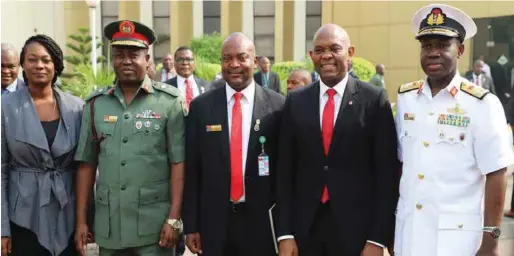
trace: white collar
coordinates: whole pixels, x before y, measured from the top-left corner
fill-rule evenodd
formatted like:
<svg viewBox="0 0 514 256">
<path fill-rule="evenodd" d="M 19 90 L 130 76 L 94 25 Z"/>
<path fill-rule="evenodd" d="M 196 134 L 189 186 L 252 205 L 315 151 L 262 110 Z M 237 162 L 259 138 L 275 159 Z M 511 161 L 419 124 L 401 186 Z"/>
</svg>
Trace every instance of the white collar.
<svg viewBox="0 0 514 256">
<path fill-rule="evenodd" d="M 17 88 L 18 78 L 14 80 L 11 84 L 6 87 L 6 90 L 10 91 L 8 92 L 13 92 L 17 90 Z"/>
<path fill-rule="evenodd" d="M 440 91 L 446 90 L 451 96 L 455 97 L 460 90 L 460 86 L 464 78 L 457 71 L 455 75 L 449 84 L 448 83 L 447 87 Z M 428 77 L 426 77 L 424 82 L 421 88 L 419 89 L 426 95 L 432 97 L 432 94 L 431 89 L 428 83 Z M 419 95 L 419 90 L 418 93 Z"/>
<path fill-rule="evenodd" d="M 348 79 L 349 74 L 347 73 L 345 77 L 337 84 L 331 89 L 335 89 L 337 93 L 338 94 L 342 97 L 344 93 L 345 89 L 347 85 Z M 324 96 L 327 90 L 331 88 L 329 87 L 320 79 L 320 99 Z"/>
<path fill-rule="evenodd" d="M 249 85 L 244 89 L 240 92 L 244 95 L 242 96 L 247 99 L 249 103 L 250 102 L 253 102 L 254 97 L 255 93 L 255 83 L 253 80 L 250 85 Z M 226 83 L 226 87 L 225 85 L 226 90 L 227 104 L 231 100 L 236 91 L 227 84 L 229 83 Z"/>
<path fill-rule="evenodd" d="M 185 83 L 186 78 L 183 77 L 177 74 L 177 84 L 181 84 Z M 191 75 L 186 79 L 193 83 L 195 84 L 194 78 L 193 74 Z"/>
</svg>

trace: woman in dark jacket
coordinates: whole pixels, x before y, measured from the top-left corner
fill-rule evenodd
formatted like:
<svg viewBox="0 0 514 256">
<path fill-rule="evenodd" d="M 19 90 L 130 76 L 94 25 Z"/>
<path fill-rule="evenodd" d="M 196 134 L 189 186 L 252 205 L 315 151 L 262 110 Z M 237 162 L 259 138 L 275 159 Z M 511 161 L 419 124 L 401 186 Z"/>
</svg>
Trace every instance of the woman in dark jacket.
<svg viewBox="0 0 514 256">
<path fill-rule="evenodd" d="M 44 35 L 35 35 L 27 40 L 21 52 L 20 61 L 27 86 L 2 98 L 1 119 L 1 187 L 2 191 L 1 204 L 1 218 L 2 256 L 12 251 L 12 256 L 58 256 L 77 255 L 72 239 L 74 228 L 74 178 L 76 167 L 73 157 L 79 137 L 83 100 L 63 92 L 54 86 L 58 76 L 63 72 L 63 52 L 54 40 Z"/>
</svg>

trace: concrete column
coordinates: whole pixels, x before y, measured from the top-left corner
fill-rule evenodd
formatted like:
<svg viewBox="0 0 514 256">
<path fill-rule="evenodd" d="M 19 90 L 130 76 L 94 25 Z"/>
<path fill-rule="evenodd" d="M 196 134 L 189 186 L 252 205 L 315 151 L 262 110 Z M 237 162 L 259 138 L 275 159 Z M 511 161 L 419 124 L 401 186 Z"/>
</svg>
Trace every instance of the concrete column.
<svg viewBox="0 0 514 256">
<path fill-rule="evenodd" d="M 242 12 L 243 16 L 242 17 L 243 21 L 243 25 L 242 32 L 245 34 L 252 40 L 254 39 L 254 2 L 253 0 L 249 0 L 247 1 L 243 1 L 242 8 Z"/>
<path fill-rule="evenodd" d="M 300 61 L 304 59 L 306 54 L 305 50 L 306 48 L 306 0 L 298 0 L 294 2 L 294 22 L 293 20 L 294 28 L 294 51 L 293 53 L 294 61 Z"/>
<path fill-rule="evenodd" d="M 253 1 L 221 1 L 221 36 L 225 37 L 234 32 L 241 32 L 248 36 L 249 38 L 253 40 L 254 27 L 253 18 L 254 18 L 253 11 Z"/>
<path fill-rule="evenodd" d="M 153 29 L 153 15 L 154 17 L 153 10 L 153 2 L 151 1 L 139 1 L 139 18 L 138 22 L 140 22 L 152 29 Z M 153 45 L 151 45 L 149 49 L 149 52 L 150 56 L 153 56 Z"/>
<path fill-rule="evenodd" d="M 295 43 L 300 43 L 296 41 L 305 41 L 305 32 L 303 32 L 303 36 L 302 40 L 295 40 L 295 31 L 294 27 L 295 19 L 295 7 L 296 3 L 293 1 L 275 1 L 275 35 L 274 39 L 275 51 L 275 62 L 284 61 L 290 61 L 295 60 Z M 304 11 L 303 19 L 305 20 L 305 13 Z M 303 42 L 303 46 L 305 49 L 305 42 Z M 305 10 L 305 6 L 303 9 Z"/>
<path fill-rule="evenodd" d="M 321 25 L 334 22 L 333 12 L 334 4 L 332 1 L 322 1 L 322 23 Z"/>
<path fill-rule="evenodd" d="M 202 32 L 204 31 L 203 26 L 203 16 L 204 18 L 203 9 L 203 1 L 201 0 L 194 0 L 192 9 L 193 15 L 192 14 L 193 22 L 193 38 L 202 37 L 204 33 Z"/>
<path fill-rule="evenodd" d="M 134 0 L 136 1 L 119 1 L 119 7 L 118 12 L 119 12 L 118 16 L 120 20 L 124 20 L 125 19 L 127 20 L 140 21 L 140 1 L 138 0 Z"/>
<path fill-rule="evenodd" d="M 203 3 L 197 0 L 195 1 L 170 1 L 170 52 L 174 52 L 179 47 L 183 45 L 188 45 L 192 38 L 203 35 Z"/>
</svg>

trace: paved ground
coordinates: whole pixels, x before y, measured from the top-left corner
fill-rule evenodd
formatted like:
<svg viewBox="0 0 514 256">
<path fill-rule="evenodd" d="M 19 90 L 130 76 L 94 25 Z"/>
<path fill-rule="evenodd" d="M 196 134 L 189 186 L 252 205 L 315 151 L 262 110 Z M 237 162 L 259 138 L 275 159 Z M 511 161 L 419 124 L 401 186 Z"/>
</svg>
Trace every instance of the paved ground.
<svg viewBox="0 0 514 256">
<path fill-rule="evenodd" d="M 514 256 L 514 219 L 508 218 L 504 218 L 502 225 L 502 236 L 500 239 L 500 247 L 502 256 Z M 507 210 L 510 205 L 512 193 L 513 185 L 514 187 L 512 174 L 514 168 L 510 168 L 508 176 L 508 184 L 507 188 L 505 210 Z M 88 251 L 87 256 L 97 256 L 98 254 L 97 247 L 92 244 L 88 246 Z M 195 255 L 189 252 L 186 252 L 184 256 L 192 256 Z M 390 256 L 386 251 L 385 254 L 386 256 Z"/>
</svg>

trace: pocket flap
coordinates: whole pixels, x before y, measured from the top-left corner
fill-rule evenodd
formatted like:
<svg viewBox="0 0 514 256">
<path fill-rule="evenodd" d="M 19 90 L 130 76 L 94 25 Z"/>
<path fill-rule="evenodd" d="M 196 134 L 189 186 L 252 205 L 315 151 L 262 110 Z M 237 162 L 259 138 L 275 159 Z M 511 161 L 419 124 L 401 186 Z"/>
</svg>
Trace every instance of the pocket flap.
<svg viewBox="0 0 514 256">
<path fill-rule="evenodd" d="M 439 219 L 438 226 L 439 230 L 456 230 L 477 231 L 482 231 L 483 227 L 482 226 L 482 218 L 479 214 L 450 213 L 446 214 L 440 214 Z"/>
<path fill-rule="evenodd" d="M 98 204 L 109 205 L 109 188 L 106 186 L 98 186 L 97 184 L 96 193 L 96 201 Z"/>
<path fill-rule="evenodd" d="M 169 193 L 170 189 L 169 182 L 164 182 L 162 183 L 156 184 L 148 186 L 141 187 L 139 193 L 140 191 L 140 195 L 139 204 L 141 205 L 145 204 L 149 204 L 157 202 L 165 201 L 169 200 Z"/>
<path fill-rule="evenodd" d="M 96 124 L 97 133 L 99 136 L 103 134 L 106 135 L 113 135 L 115 131 L 115 123 L 102 123 L 100 124 Z"/>
</svg>

